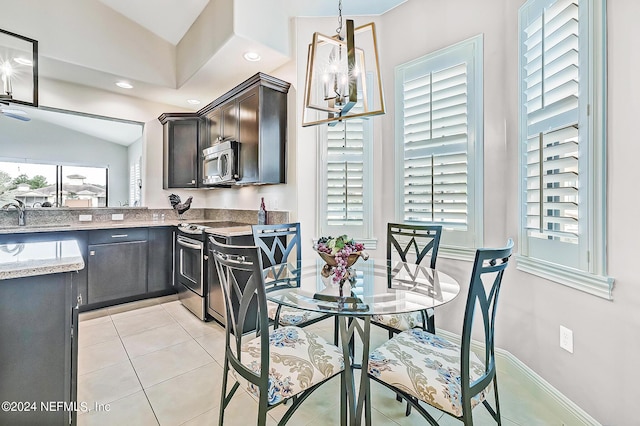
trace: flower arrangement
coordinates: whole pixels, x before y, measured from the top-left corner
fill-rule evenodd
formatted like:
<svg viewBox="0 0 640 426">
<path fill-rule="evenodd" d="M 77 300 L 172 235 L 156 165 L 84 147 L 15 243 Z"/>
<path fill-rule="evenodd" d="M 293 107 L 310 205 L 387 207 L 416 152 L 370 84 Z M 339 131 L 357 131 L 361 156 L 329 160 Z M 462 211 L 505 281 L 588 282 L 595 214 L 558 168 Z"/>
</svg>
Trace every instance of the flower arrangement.
<svg viewBox="0 0 640 426">
<path fill-rule="evenodd" d="M 333 267 L 333 283 L 341 283 L 347 276 L 347 270 L 361 255 L 365 261 L 369 257 L 363 250 L 365 246 L 361 243 L 357 243 L 346 235 L 342 235 L 336 238 L 330 237 L 320 237 L 314 248 L 329 266 Z"/>
</svg>

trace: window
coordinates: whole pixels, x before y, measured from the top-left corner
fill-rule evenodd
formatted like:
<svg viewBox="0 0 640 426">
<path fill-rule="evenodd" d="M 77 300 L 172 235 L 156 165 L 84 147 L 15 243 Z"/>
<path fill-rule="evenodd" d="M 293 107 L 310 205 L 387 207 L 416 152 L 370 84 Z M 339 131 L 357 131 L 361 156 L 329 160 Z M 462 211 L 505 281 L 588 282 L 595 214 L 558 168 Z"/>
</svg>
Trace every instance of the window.
<svg viewBox="0 0 640 426">
<path fill-rule="evenodd" d="M 482 145 L 483 127 L 482 104 L 482 35 L 430 54 L 396 68 L 396 123 L 398 220 L 407 223 L 419 223 L 441 224 L 444 228 L 440 252 L 444 256 L 471 259 L 475 248 L 482 245 Z"/>
<path fill-rule="evenodd" d="M 331 126 L 319 126 L 320 154 L 324 166 L 320 171 L 320 181 L 325 184 L 321 186 L 319 206 L 327 206 L 320 213 L 320 234 L 334 236 L 345 234 L 364 243 L 367 248 L 375 249 L 375 242 L 372 238 L 372 177 L 371 173 L 372 153 L 372 139 L 371 121 L 364 119 L 350 119 Z M 353 108 L 354 112 L 362 108 L 359 102 Z M 358 99 L 362 99 L 360 92 Z"/>
<path fill-rule="evenodd" d="M 519 269 L 608 298 L 611 297 L 612 280 L 605 277 L 604 224 L 605 135 L 604 114 L 605 103 L 604 32 L 604 6 L 601 0 L 530 0 L 520 10 L 520 149 L 521 227 Z"/>
<path fill-rule="evenodd" d="M 107 207 L 108 181 L 108 169 L 103 167 L 86 167 L 6 161 L 0 163 L 0 200 L 3 204 L 17 199 L 24 202 L 27 207 L 55 206 L 72 207 Z"/>
</svg>

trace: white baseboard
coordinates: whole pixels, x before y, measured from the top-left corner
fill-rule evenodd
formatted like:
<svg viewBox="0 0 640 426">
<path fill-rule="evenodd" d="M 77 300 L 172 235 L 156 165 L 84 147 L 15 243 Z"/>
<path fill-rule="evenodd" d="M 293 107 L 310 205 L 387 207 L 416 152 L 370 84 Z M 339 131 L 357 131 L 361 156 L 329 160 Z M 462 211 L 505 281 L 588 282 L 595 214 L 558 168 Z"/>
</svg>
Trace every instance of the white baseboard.
<svg viewBox="0 0 640 426">
<path fill-rule="evenodd" d="M 500 348 L 495 348 L 496 363 L 497 369 L 517 376 L 518 380 L 525 386 L 537 391 L 536 393 L 553 402 L 564 412 L 564 418 L 571 419 L 570 425 L 601 426 L 602 425 L 533 370 L 508 351 Z M 437 333 L 447 339 L 459 343 L 461 339 L 459 335 L 443 330 L 438 329 Z M 471 347 L 474 351 L 484 349 L 480 342 L 474 340 Z"/>
</svg>

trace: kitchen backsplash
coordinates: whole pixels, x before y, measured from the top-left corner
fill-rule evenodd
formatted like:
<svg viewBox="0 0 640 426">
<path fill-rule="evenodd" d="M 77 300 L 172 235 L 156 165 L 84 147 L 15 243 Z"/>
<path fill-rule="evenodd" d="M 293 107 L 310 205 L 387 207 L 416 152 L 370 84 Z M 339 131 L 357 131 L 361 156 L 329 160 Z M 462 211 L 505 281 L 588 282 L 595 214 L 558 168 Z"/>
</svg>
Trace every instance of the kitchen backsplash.
<svg viewBox="0 0 640 426">
<path fill-rule="evenodd" d="M 179 219 L 177 212 L 170 208 L 166 209 L 126 208 L 100 208 L 94 209 L 72 208 L 46 208 L 27 209 L 25 213 L 25 221 L 27 226 L 88 223 L 117 222 L 112 219 L 112 214 L 121 214 L 124 221 L 141 222 L 146 221 L 161 220 L 163 214 L 166 221 L 174 221 Z M 251 224 L 257 224 L 258 210 L 236 210 L 192 208 L 183 214 L 183 221 L 212 220 L 231 220 Z M 18 212 L 14 210 L 0 210 L 0 228 L 12 228 L 18 226 Z M 287 223 L 289 216 L 289 211 L 268 211 L 267 223 Z M 81 215 L 91 215 L 91 222 L 81 222 L 79 219 Z"/>
</svg>

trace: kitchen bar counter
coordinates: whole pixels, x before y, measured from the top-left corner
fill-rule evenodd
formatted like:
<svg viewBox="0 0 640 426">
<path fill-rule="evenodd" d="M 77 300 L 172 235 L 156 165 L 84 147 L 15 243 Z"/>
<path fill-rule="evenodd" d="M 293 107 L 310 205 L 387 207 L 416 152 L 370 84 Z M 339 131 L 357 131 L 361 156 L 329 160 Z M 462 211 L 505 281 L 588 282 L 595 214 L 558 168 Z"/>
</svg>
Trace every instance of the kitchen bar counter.
<svg viewBox="0 0 640 426">
<path fill-rule="evenodd" d="M 57 241 L 35 242 L 12 244 L 0 244 L 0 280 L 75 271 L 82 270 L 85 266 L 81 252 L 77 242 L 70 239 L 70 241 Z"/>
<path fill-rule="evenodd" d="M 212 221 L 203 219 L 195 220 L 191 219 L 182 221 L 178 220 L 152 221 L 96 221 L 80 223 L 64 224 L 50 224 L 19 226 L 13 226 L 0 228 L 0 235 L 47 232 L 68 231 L 133 228 L 173 226 L 177 226 L 181 223 L 186 222 L 196 224 L 205 222 L 209 223 Z M 223 228 L 216 228 L 216 234 L 226 236 L 251 235 L 251 225 L 241 227 Z"/>
</svg>

